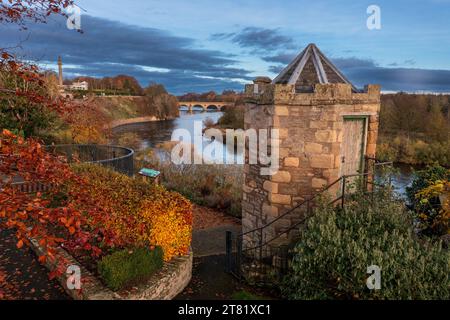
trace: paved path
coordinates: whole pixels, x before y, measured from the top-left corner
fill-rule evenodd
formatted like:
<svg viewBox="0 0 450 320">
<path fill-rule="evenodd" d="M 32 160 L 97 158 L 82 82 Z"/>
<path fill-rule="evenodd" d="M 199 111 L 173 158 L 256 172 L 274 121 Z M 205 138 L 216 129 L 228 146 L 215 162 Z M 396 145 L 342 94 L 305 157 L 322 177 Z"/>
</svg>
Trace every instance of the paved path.
<svg viewBox="0 0 450 320">
<path fill-rule="evenodd" d="M 210 210 L 205 211 L 204 208 L 196 208 L 194 221 L 206 220 L 207 223 L 194 223 L 192 246 L 194 254 L 194 260 L 192 280 L 182 293 L 174 299 L 179 300 L 215 300 L 232 299 L 235 294 L 243 290 L 253 290 L 248 288 L 231 275 L 225 272 L 226 231 L 230 231 L 237 233 L 241 233 L 241 226 L 237 219 L 224 219 L 221 213 Z"/>
<path fill-rule="evenodd" d="M 241 227 L 236 225 L 225 225 L 201 230 L 194 230 L 193 235 L 192 246 L 195 257 L 201 257 L 215 255 L 220 255 L 225 254 L 226 250 L 226 231 L 231 231 L 237 233 L 241 233 Z"/>
<path fill-rule="evenodd" d="M 215 256 L 194 257 L 194 261 L 192 279 L 188 286 L 174 300 L 228 300 L 243 299 L 237 295 L 242 292 L 250 293 L 254 297 L 258 299 L 277 299 L 276 293 L 268 291 L 262 288 L 248 286 L 243 282 L 238 281 L 236 278 L 224 271 L 226 259 L 226 255 L 213 255 Z"/>
<path fill-rule="evenodd" d="M 0 300 L 4 299 L 11 300 L 64 300 L 69 299 L 62 288 L 55 279 L 51 281 L 48 278 L 48 270 L 40 264 L 32 251 L 28 248 L 24 247 L 20 250 L 16 248 L 16 239 L 14 233 L 10 230 L 0 230 Z"/>
</svg>

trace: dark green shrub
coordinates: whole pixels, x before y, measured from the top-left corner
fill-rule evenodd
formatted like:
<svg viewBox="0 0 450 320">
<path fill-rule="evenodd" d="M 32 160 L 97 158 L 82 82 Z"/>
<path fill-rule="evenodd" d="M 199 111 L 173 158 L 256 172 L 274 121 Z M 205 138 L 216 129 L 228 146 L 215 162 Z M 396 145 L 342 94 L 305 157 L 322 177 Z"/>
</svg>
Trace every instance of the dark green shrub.
<svg viewBox="0 0 450 320">
<path fill-rule="evenodd" d="M 294 299 L 449 299 L 449 252 L 442 248 L 442 244 L 419 239 L 414 232 L 411 214 L 407 212 L 402 204 L 391 200 L 389 195 L 376 195 L 373 202 L 361 197 L 347 206 L 346 210 L 337 212 L 333 207 L 325 206 L 317 209 L 316 213 L 301 232 L 301 240 L 296 247 L 296 252 L 292 262 L 293 270 L 283 281 L 282 292 L 287 298 Z M 381 290 L 369 290 L 366 285 L 368 266 L 376 265 L 381 268 Z"/>
<path fill-rule="evenodd" d="M 264 297 L 260 296 L 244 290 L 243 290 L 233 293 L 232 298 L 230 299 L 235 300 L 241 300 L 239 301 L 246 300 L 265 300 Z"/>
<path fill-rule="evenodd" d="M 128 285 L 135 283 L 141 280 L 145 280 L 156 271 L 162 267 L 163 263 L 163 251 L 160 247 L 156 247 L 153 251 L 146 247 L 140 247 L 142 248 L 129 249 L 125 249 L 104 257 L 102 259 L 98 264 L 98 269 L 101 276 L 109 288 L 116 291 L 121 289 Z"/>
</svg>

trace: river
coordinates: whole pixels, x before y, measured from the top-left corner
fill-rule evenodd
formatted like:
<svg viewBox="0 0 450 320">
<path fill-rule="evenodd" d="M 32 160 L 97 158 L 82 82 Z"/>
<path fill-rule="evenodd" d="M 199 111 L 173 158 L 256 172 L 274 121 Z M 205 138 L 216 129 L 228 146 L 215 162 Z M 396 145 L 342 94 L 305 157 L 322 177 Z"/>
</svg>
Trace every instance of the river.
<svg viewBox="0 0 450 320">
<path fill-rule="evenodd" d="M 243 157 L 242 153 L 234 154 L 234 149 L 230 152 L 225 145 L 217 141 L 212 141 L 208 138 L 202 136 L 198 139 L 194 139 L 195 135 L 202 135 L 201 131 L 204 127 L 203 122 L 210 118 L 215 124 L 223 114 L 222 112 L 212 111 L 205 112 L 197 111 L 190 113 L 186 111 L 180 111 L 180 117 L 174 120 L 160 121 L 132 124 L 122 126 L 118 127 L 113 130 L 113 143 L 117 143 L 121 136 L 127 133 L 135 133 L 139 138 L 139 149 L 143 150 L 150 147 L 155 147 L 160 144 L 171 140 L 173 132 L 178 129 L 183 129 L 191 135 L 190 141 L 194 146 L 195 150 L 204 150 L 208 145 L 212 149 L 221 150 L 219 154 L 211 153 L 206 153 L 204 159 L 211 161 L 218 161 L 218 159 L 225 159 L 233 155 L 235 163 L 243 163 Z M 195 131 L 195 124 L 200 127 Z"/>
<path fill-rule="evenodd" d="M 185 129 L 194 137 L 194 124 L 197 120 L 199 124 L 208 119 L 208 118 L 215 122 L 221 117 L 222 112 L 213 111 L 205 112 L 195 111 L 191 114 L 186 111 L 180 111 L 180 117 L 173 120 L 150 122 L 126 125 L 118 127 L 113 130 L 113 142 L 117 143 L 121 136 L 127 133 L 133 133 L 137 135 L 139 140 L 139 149 L 142 150 L 156 146 L 160 144 L 171 140 L 174 130 L 179 129 Z M 411 182 L 414 170 L 412 166 L 401 164 L 396 164 L 397 173 L 392 177 L 392 182 L 398 194 L 404 197 L 407 185 Z M 203 138 L 193 142 L 197 151 L 200 147 L 204 149 L 208 145 L 212 145 L 218 148 L 223 148 L 223 158 L 231 154 L 231 153 L 226 147 L 219 142 L 211 140 L 207 138 Z M 236 154 L 235 161 L 242 162 L 243 154 Z M 213 154 L 205 158 L 214 161 L 219 157 Z"/>
</svg>

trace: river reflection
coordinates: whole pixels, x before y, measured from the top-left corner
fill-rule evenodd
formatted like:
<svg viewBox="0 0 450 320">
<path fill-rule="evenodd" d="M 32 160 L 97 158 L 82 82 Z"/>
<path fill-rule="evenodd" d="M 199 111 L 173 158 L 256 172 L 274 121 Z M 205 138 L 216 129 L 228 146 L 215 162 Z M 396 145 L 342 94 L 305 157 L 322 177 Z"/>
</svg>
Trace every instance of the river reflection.
<svg viewBox="0 0 450 320">
<path fill-rule="evenodd" d="M 115 128 L 113 132 L 112 142 L 117 144 L 121 137 L 128 133 L 133 133 L 137 135 L 139 139 L 139 150 L 156 147 L 157 145 L 171 140 L 172 134 L 176 129 L 184 129 L 188 131 L 192 137 L 191 142 L 194 146 L 196 150 L 203 150 L 209 145 L 214 148 L 222 150 L 222 155 L 218 154 L 206 154 L 204 158 L 209 161 L 218 161 L 221 157 L 224 163 L 228 156 L 234 156 L 235 163 L 242 163 L 243 159 L 243 155 L 239 153 L 235 155 L 233 150 L 227 150 L 226 146 L 217 141 L 212 141 L 207 137 L 194 141 L 194 124 L 197 122 L 203 126 L 203 122 L 209 118 L 215 123 L 222 116 L 223 112 L 211 111 L 205 112 L 195 111 L 192 113 L 185 111 L 180 111 L 180 117 L 173 120 L 150 122 L 126 125 Z"/>
<path fill-rule="evenodd" d="M 127 133 L 133 133 L 137 135 L 139 140 L 139 149 L 143 150 L 171 140 L 172 134 L 176 129 L 186 129 L 194 138 L 194 125 L 195 121 L 202 122 L 209 118 L 215 122 L 222 116 L 222 112 L 203 112 L 195 111 L 191 114 L 186 111 L 180 111 L 180 117 L 174 120 L 151 122 L 136 124 L 130 124 L 113 129 L 113 143 L 118 143 L 120 137 Z M 413 177 L 414 167 L 402 164 L 395 164 L 396 172 L 392 177 L 392 183 L 396 191 L 401 197 L 405 197 L 406 193 L 406 188 L 410 183 Z M 235 152 L 227 150 L 226 146 L 216 141 L 212 141 L 208 138 L 204 138 L 199 140 L 203 149 L 210 144 L 223 149 L 223 159 Z M 235 156 L 235 163 L 242 163 L 243 159 L 242 153 Z M 204 157 L 208 160 L 216 160 L 219 158 L 214 155 Z M 195 149 L 200 150 L 199 145 L 194 143 Z"/>
</svg>

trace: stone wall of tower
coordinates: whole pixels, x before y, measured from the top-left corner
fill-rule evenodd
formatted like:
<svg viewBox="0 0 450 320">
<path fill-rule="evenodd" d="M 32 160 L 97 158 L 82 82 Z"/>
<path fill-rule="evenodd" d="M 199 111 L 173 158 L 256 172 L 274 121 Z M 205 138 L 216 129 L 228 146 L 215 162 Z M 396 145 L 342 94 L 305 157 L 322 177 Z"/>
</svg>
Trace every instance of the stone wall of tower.
<svg viewBox="0 0 450 320">
<path fill-rule="evenodd" d="M 344 116 L 365 116 L 368 120 L 368 128 L 365 155 L 375 156 L 380 102 L 380 87 L 375 85 L 368 85 L 364 93 L 353 93 L 349 84 L 317 84 L 313 93 L 295 93 L 294 85 L 259 83 L 246 86 L 246 100 L 245 129 L 279 129 L 280 148 L 280 169 L 274 176 L 260 176 L 260 165 L 245 164 L 245 172 L 242 216 L 243 232 L 263 226 L 288 210 L 316 193 L 339 178 Z M 290 219 L 282 219 L 265 232 L 275 235 L 283 228 L 289 226 L 294 222 Z"/>
</svg>

